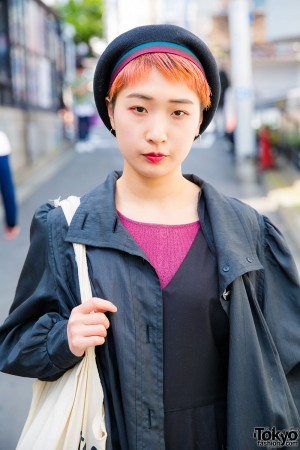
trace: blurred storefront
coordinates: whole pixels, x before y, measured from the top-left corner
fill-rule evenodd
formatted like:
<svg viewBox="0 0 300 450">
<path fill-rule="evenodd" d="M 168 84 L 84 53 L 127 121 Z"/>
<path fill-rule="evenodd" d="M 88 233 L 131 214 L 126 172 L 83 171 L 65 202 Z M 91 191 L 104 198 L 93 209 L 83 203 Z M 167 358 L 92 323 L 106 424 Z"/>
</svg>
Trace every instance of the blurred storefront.
<svg viewBox="0 0 300 450">
<path fill-rule="evenodd" d="M 62 117 L 58 113 L 63 106 L 63 90 L 66 68 L 66 45 L 65 34 L 62 29 L 58 19 L 54 12 L 40 0 L 0 0 L 0 128 L 7 133 L 11 141 L 13 149 L 12 161 L 14 169 L 18 171 L 60 150 L 62 146 L 64 138 Z"/>
</svg>

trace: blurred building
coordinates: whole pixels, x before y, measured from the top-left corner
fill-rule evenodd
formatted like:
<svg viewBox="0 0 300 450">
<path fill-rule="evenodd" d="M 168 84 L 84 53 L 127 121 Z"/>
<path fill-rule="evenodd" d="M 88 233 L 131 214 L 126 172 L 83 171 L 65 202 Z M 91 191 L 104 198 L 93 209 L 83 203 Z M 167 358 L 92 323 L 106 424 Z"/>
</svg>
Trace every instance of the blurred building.
<svg viewBox="0 0 300 450">
<path fill-rule="evenodd" d="M 299 26 L 300 4 L 299 0 L 286 0 L 282 3 L 275 0 L 249 0 L 250 8 L 249 25 L 251 30 L 252 42 L 252 56 L 254 91 L 257 107 L 269 103 L 285 95 L 288 90 L 300 86 L 300 30 Z M 220 0 L 220 8 L 212 17 L 211 31 L 207 34 L 207 39 L 217 55 L 227 62 L 228 68 L 230 61 L 230 34 L 228 16 L 228 9 L 230 0 Z"/>
<path fill-rule="evenodd" d="M 62 119 L 57 113 L 63 105 L 63 88 L 66 71 L 66 47 L 70 40 L 62 28 L 57 17 L 53 11 L 40 0 L 0 0 L 0 126 L 8 135 L 12 143 L 13 151 L 12 161 L 15 171 L 20 171 L 23 167 L 34 163 L 60 149 L 63 139 L 63 132 Z"/>
<path fill-rule="evenodd" d="M 210 0 L 209 2 L 202 0 L 134 0 L 104 0 L 105 9 L 104 20 L 105 36 L 108 42 L 109 42 L 119 34 L 136 26 L 159 23 L 169 23 L 178 25 L 189 29 L 205 39 L 205 37 L 210 28 L 210 18 L 213 12 L 218 10 L 219 0 Z"/>
</svg>

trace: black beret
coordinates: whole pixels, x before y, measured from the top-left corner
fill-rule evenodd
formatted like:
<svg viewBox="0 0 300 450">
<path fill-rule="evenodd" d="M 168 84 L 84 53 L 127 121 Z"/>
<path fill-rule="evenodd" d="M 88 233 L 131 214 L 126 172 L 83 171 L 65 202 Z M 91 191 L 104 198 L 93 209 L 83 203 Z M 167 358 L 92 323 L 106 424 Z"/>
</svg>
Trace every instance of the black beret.
<svg viewBox="0 0 300 450">
<path fill-rule="evenodd" d="M 95 101 L 98 112 L 106 127 L 110 130 L 111 126 L 107 110 L 105 99 L 108 94 L 110 81 L 113 70 L 118 61 L 125 53 L 134 48 L 145 43 L 158 41 L 174 43 L 185 47 L 194 53 L 200 62 L 204 70 L 206 78 L 211 90 L 211 107 L 203 112 L 203 121 L 200 127 L 200 134 L 202 134 L 211 121 L 217 108 L 220 95 L 220 83 L 218 67 L 214 58 L 208 46 L 198 37 L 189 31 L 176 25 L 163 24 L 161 25 L 148 25 L 135 28 L 120 35 L 109 44 L 99 59 L 95 70 L 94 79 L 94 93 Z"/>
</svg>

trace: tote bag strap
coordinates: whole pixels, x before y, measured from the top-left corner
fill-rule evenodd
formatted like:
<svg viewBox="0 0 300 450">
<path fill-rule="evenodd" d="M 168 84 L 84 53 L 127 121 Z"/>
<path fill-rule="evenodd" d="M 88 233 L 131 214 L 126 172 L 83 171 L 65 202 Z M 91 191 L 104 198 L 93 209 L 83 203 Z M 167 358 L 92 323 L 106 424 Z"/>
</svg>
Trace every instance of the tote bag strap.
<svg viewBox="0 0 300 450">
<path fill-rule="evenodd" d="M 89 279 L 87 262 L 85 245 L 76 243 L 73 243 L 74 253 L 75 251 L 75 257 L 78 269 L 78 274 L 81 300 L 83 304 L 83 302 L 92 298 L 92 294 L 91 287 Z M 61 201 L 59 200 L 54 201 L 55 206 L 61 206 L 69 226 L 75 213 L 77 209 L 80 204 L 80 198 L 75 196 L 71 196 L 66 199 Z"/>
<path fill-rule="evenodd" d="M 67 199 L 60 201 L 60 199 L 54 201 L 54 205 L 62 207 L 65 217 L 67 221 L 67 222 L 69 226 L 75 213 L 80 204 L 80 197 L 74 196 L 69 196 Z"/>
</svg>

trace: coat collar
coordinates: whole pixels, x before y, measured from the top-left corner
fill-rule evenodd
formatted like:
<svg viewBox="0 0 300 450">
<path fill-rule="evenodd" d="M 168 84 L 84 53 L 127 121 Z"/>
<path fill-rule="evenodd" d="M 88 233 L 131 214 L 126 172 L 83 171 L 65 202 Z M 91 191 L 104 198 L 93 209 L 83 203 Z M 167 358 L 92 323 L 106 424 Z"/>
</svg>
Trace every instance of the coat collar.
<svg viewBox="0 0 300 450">
<path fill-rule="evenodd" d="M 186 175 L 186 178 L 202 187 L 202 194 L 199 201 L 198 210 L 202 228 L 209 245 L 214 251 L 217 258 L 220 276 L 220 287 L 221 293 L 235 279 L 239 276 L 250 271 L 263 269 L 256 252 L 256 246 L 259 241 L 259 231 L 257 214 L 253 209 L 237 200 L 228 197 L 218 192 L 208 183 L 204 182 L 194 175 Z M 107 178 L 103 184 L 81 198 L 81 203 L 74 216 L 69 228 L 66 238 L 67 242 L 75 242 L 91 246 L 113 248 L 148 259 L 144 253 L 120 222 L 117 213 L 115 205 L 115 188 L 116 180 L 121 176 L 121 172 L 113 172 Z"/>
<path fill-rule="evenodd" d="M 68 242 L 77 243 L 95 247 L 104 247 L 114 248 L 120 250 L 146 258 L 144 253 L 135 242 L 131 236 L 122 225 L 119 220 L 115 205 L 115 187 L 117 179 L 121 176 L 121 172 L 112 172 L 102 184 L 81 198 L 81 202 L 72 220 L 65 240 Z"/>
</svg>

